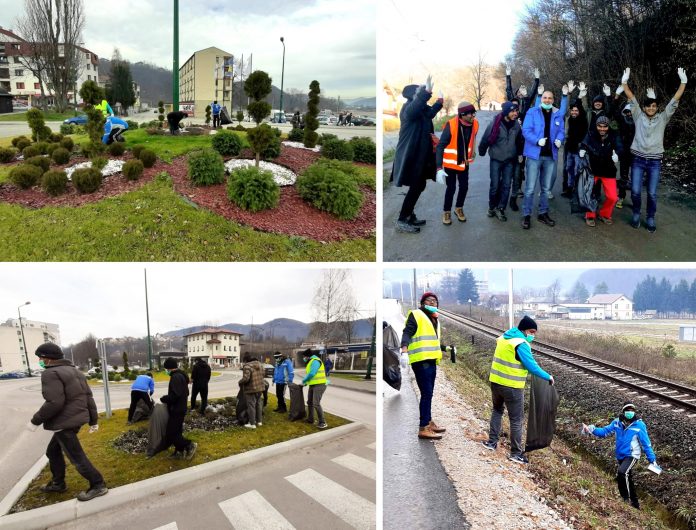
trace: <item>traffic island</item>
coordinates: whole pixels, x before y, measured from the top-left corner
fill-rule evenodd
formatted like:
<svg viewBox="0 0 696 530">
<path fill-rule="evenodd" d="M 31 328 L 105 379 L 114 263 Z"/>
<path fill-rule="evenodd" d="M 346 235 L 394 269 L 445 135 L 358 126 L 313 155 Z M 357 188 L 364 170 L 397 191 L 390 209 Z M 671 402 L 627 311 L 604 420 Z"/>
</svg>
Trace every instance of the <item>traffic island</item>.
<svg viewBox="0 0 696 530">
<path fill-rule="evenodd" d="M 191 461 L 171 458 L 173 447 L 148 459 L 145 452 L 147 445 L 147 421 L 130 426 L 126 424 L 127 410 L 116 410 L 108 420 L 100 413 L 99 430 L 89 435 L 87 427 L 80 430 L 79 439 L 89 459 L 102 474 L 110 490 L 168 474 L 185 470 L 245 453 L 266 455 L 258 450 L 290 442 L 302 444 L 301 438 L 316 434 L 332 437 L 331 430 L 350 424 L 349 420 L 325 412 L 328 428 L 320 433 L 315 424 L 311 425 L 302 420 L 290 422 L 286 414 L 271 412 L 278 405 L 275 396 L 269 395 L 267 405 L 264 409 L 263 425 L 253 430 L 237 425 L 233 414 L 236 398 L 224 398 L 209 401 L 218 410 L 201 415 L 196 411 L 187 415 L 184 426 L 184 436 L 198 444 L 197 452 Z M 77 493 L 85 489 L 87 484 L 72 465 L 68 465 L 66 475 L 67 492 L 48 495 L 40 491 L 40 487 L 48 483 L 52 477 L 47 464 L 10 510 L 10 514 L 49 506 L 74 499 Z M 315 437 L 308 437 L 307 443 L 316 443 Z M 267 456 L 275 454 L 272 449 Z M 113 494 L 111 490 L 104 499 Z"/>
</svg>

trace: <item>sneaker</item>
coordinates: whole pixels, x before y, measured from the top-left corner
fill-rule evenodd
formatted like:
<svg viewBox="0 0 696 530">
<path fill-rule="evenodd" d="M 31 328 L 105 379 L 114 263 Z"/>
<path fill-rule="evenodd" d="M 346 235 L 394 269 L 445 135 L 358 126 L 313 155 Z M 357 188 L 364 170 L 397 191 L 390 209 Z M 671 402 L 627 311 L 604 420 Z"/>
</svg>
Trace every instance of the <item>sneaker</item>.
<svg viewBox="0 0 696 530">
<path fill-rule="evenodd" d="M 184 452 L 184 459 L 190 461 L 196 453 L 198 445 L 196 442 L 191 442 L 190 446 Z"/>
<path fill-rule="evenodd" d="M 516 197 L 511 197 L 509 203 L 511 210 L 516 212 L 519 211 L 519 208 L 516 201 Z"/>
<path fill-rule="evenodd" d="M 442 427 L 441 427 L 436 424 L 431 420 L 428 426 L 430 430 L 436 433 L 442 433 L 446 432 L 446 428 Z"/>
<path fill-rule="evenodd" d="M 82 501 L 88 501 L 97 497 L 105 495 L 108 491 L 108 488 L 103 484 L 91 487 L 86 491 L 80 492 L 77 496 L 77 500 Z"/>
<path fill-rule="evenodd" d="M 585 221 L 587 226 L 594 227 L 596 226 L 596 223 L 594 218 L 586 218 Z"/>
<path fill-rule="evenodd" d="M 413 226 L 422 226 L 426 224 L 426 220 L 418 219 L 414 212 L 408 217 L 407 222 Z"/>
<path fill-rule="evenodd" d="M 260 422 L 256 424 L 257 427 L 261 427 L 263 424 Z"/>
<path fill-rule="evenodd" d="M 527 458 L 524 454 L 512 454 L 507 458 L 511 461 L 521 464 L 529 464 L 529 462 Z"/>
<path fill-rule="evenodd" d="M 537 220 L 538 218 L 538 221 L 551 227 L 555 226 L 556 222 L 552 219 L 551 219 L 547 212 L 542 214 L 538 215 Z"/>
<path fill-rule="evenodd" d="M 452 224 L 451 217 L 451 212 L 447 211 L 445 212 L 443 212 L 443 216 L 442 223 L 445 225 L 450 225 Z"/>
<path fill-rule="evenodd" d="M 523 229 L 530 229 L 531 225 L 531 220 L 529 215 L 526 216 L 525 215 L 523 221 L 522 225 Z"/>
<path fill-rule="evenodd" d="M 434 432 L 427 426 L 425 427 L 419 428 L 418 437 L 420 439 L 425 439 L 438 440 L 442 439 L 442 435 Z"/>
<path fill-rule="evenodd" d="M 328 426 L 326 422 L 320 422 L 317 427 L 320 429 L 326 429 Z"/>
<path fill-rule="evenodd" d="M 629 225 L 635 229 L 639 229 L 640 227 L 640 216 L 633 215 L 632 219 Z"/>
<path fill-rule="evenodd" d="M 648 218 L 646 222 L 648 232 L 653 234 L 656 230 L 656 226 L 655 222 L 653 218 Z"/>
<path fill-rule="evenodd" d="M 617 209 L 621 209 L 623 208 L 623 204 L 624 200 L 620 198 L 617 202 L 615 206 Z"/>
<path fill-rule="evenodd" d="M 496 209 L 495 212 L 495 216 L 502 222 L 508 221 L 507 220 L 507 218 L 503 209 Z"/>
<path fill-rule="evenodd" d="M 420 228 L 411 224 L 406 221 L 400 220 L 396 222 L 396 227 L 397 231 L 407 233 L 420 233 Z"/>
<path fill-rule="evenodd" d="M 495 443 L 493 443 L 489 441 L 485 441 L 481 443 L 485 448 L 491 451 L 495 451 L 497 448 L 497 442 Z"/>
<path fill-rule="evenodd" d="M 170 455 L 169 458 L 175 459 L 178 460 L 183 459 L 184 453 L 179 451 L 176 451 Z"/>
<path fill-rule="evenodd" d="M 604 224 L 611 225 L 613 224 L 613 220 L 611 218 L 607 218 L 600 216 L 599 217 L 600 221 L 604 223 Z"/>
<path fill-rule="evenodd" d="M 493 218 L 491 217 L 495 217 L 495 210 L 489 208 L 487 212 L 487 216 Z"/>
<path fill-rule="evenodd" d="M 554 197 L 552 193 L 552 192 L 548 191 L 550 192 L 547 192 L 547 197 L 549 200 L 554 199 Z"/>
<path fill-rule="evenodd" d="M 467 219 L 463 211 L 463 208 L 459 207 L 455 208 L 455 215 L 461 223 L 462 222 L 466 222 Z"/>
<path fill-rule="evenodd" d="M 248 423 L 244 425 L 245 428 L 252 429 L 256 429 L 256 425 L 252 425 Z"/>
<path fill-rule="evenodd" d="M 67 487 L 65 483 L 58 483 L 50 482 L 39 489 L 45 493 L 61 493 L 67 491 Z"/>
<path fill-rule="evenodd" d="M 309 420 L 311 419 L 305 419 L 304 422 L 310 424 L 314 424 L 314 420 L 313 419 Z"/>
</svg>

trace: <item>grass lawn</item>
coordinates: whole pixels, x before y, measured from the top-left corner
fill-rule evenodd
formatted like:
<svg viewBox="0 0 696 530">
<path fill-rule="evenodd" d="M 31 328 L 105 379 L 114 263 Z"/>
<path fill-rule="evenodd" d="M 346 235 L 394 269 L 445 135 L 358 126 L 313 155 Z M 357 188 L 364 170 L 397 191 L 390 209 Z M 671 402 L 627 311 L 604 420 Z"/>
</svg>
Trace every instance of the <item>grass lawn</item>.
<svg viewBox="0 0 696 530">
<path fill-rule="evenodd" d="M 169 162 L 176 157 L 194 150 L 212 146 L 212 135 L 207 134 L 198 136 L 190 136 L 184 135 L 180 136 L 162 135 L 148 135 L 145 129 L 138 129 L 125 132 L 124 136 L 126 140 L 125 147 L 129 149 L 136 145 L 143 145 L 149 149 L 153 150 L 158 157 L 165 161 Z M 246 133 L 234 131 L 243 139 L 243 147 L 250 147 L 246 138 Z"/>
<path fill-rule="evenodd" d="M 63 121 L 69 118 L 75 117 L 75 112 L 72 110 L 63 113 L 51 112 L 53 111 L 44 112 L 44 121 Z M 13 113 L 0 115 L 0 122 L 27 121 L 27 112 L 20 112 L 18 113 Z M 78 112 L 79 115 L 84 113 Z"/>
<path fill-rule="evenodd" d="M 333 378 L 338 378 L 356 381 L 365 381 L 365 380 L 364 376 L 360 375 L 350 374 L 341 374 L 337 373 L 333 372 L 335 373 L 331 373 L 330 377 Z"/>
<path fill-rule="evenodd" d="M 276 397 L 269 393 L 267 405 L 264 410 L 263 426 L 254 430 L 237 427 L 232 427 L 220 432 L 198 430 L 184 431 L 184 436 L 199 444 L 197 452 L 191 461 L 169 459 L 174 448 L 161 452 L 149 460 L 144 454 L 133 455 L 115 448 L 112 443 L 115 438 L 127 430 L 147 428 L 147 421 L 134 426 L 126 425 L 127 409 L 115 410 L 110 420 L 100 414 L 99 431 L 90 435 L 86 426 L 80 431 L 79 439 L 89 459 L 102 474 L 108 487 L 113 488 L 255 449 L 318 432 L 317 428 L 302 421 L 290 422 L 285 414 L 271 413 L 277 404 Z M 38 489 L 49 481 L 51 476 L 48 465 L 31 484 L 13 508 L 14 511 L 22 511 L 52 504 L 74 498 L 78 492 L 87 488 L 86 481 L 80 476 L 72 465 L 68 465 L 66 475 L 67 493 L 46 495 Z M 350 423 L 349 420 L 325 413 L 329 429 Z"/>
<path fill-rule="evenodd" d="M 155 382 L 168 382 L 170 377 L 163 371 L 153 371 L 153 377 Z M 100 379 L 87 379 L 89 386 L 102 386 L 104 382 Z M 118 382 L 110 381 L 110 384 L 124 384 L 128 383 L 132 385 L 133 381 L 127 380 L 123 380 Z M 221 372 L 213 371 L 211 373 L 211 377 L 216 377 L 221 375 Z"/>
<path fill-rule="evenodd" d="M 46 207 L 39 210 L 31 210 L 15 205 L 0 203 L 0 261 L 375 261 L 375 238 L 323 243 L 301 238 L 259 232 L 192 205 L 175 192 L 169 178 L 159 177 L 138 190 L 77 208 Z"/>
</svg>

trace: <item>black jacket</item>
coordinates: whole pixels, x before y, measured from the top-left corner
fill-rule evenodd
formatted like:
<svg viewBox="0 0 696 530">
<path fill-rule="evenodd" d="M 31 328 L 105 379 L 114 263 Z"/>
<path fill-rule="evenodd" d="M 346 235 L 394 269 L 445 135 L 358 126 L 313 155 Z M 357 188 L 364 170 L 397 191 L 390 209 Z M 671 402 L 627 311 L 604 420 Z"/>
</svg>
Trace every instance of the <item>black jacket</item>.
<svg viewBox="0 0 696 530">
<path fill-rule="evenodd" d="M 592 132 L 587 135 L 581 144 L 580 148 L 587 151 L 592 172 L 595 177 L 616 178 L 616 167 L 612 159 L 612 151 L 615 151 L 620 157 L 623 153 L 623 145 L 619 136 L 616 132 L 609 130 L 608 135 L 602 140 L 598 133 Z"/>
<path fill-rule="evenodd" d="M 177 369 L 171 371 L 168 389 L 168 394 L 160 398 L 161 402 L 166 404 L 170 414 L 176 414 L 181 415 L 186 413 L 189 393 L 188 385 L 189 379 L 185 373 Z"/>
<path fill-rule="evenodd" d="M 570 107 L 577 106 L 580 114 L 575 118 L 569 116 L 567 120 L 567 128 L 565 144 L 566 151 L 570 153 L 577 154 L 579 150 L 579 146 L 587 134 L 588 128 L 588 123 L 587 116 L 580 100 L 576 100 Z"/>
<path fill-rule="evenodd" d="M 196 385 L 199 386 L 207 385 L 211 377 L 211 368 L 206 362 L 202 361 L 197 361 L 192 368 L 191 377 L 192 382 Z"/>
<path fill-rule="evenodd" d="M 506 76 L 506 96 L 508 101 L 515 99 L 519 99 L 519 119 L 521 124 L 523 123 L 527 112 L 534 105 L 537 96 L 537 92 L 540 82 L 538 78 L 536 78 L 530 91 L 528 90 L 528 97 L 521 97 L 517 98 L 513 92 L 511 78 L 511 76 Z"/>
</svg>

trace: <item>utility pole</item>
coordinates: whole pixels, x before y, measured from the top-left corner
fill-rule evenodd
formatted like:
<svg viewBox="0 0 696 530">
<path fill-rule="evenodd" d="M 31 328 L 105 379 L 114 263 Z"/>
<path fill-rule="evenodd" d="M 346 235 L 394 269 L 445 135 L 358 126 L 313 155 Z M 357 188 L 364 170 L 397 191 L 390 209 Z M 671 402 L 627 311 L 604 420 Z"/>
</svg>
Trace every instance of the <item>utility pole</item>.
<svg viewBox="0 0 696 530">
<path fill-rule="evenodd" d="M 18 307 L 18 311 L 19 321 L 23 347 L 27 366 L 27 375 L 31 377 L 31 372 L 25 339 L 22 322 L 22 318 L 20 310 L 21 310 L 21 307 L 28 305 L 32 302 L 28 301 Z"/>
<path fill-rule="evenodd" d="M 174 0 L 173 41 L 173 100 L 173 112 L 179 111 L 179 0 Z M 150 369 L 152 369 L 151 357 L 150 359 Z"/>
<path fill-rule="evenodd" d="M 152 344 L 150 332 L 149 315 L 148 291 L 147 286 L 147 272 L 144 268 L 145 287 L 146 309 L 147 332 L 148 342 L 148 364 L 149 370 L 153 370 L 152 359 Z"/>
<path fill-rule="evenodd" d="M 279 123 L 281 122 L 283 114 L 283 97 L 284 69 L 285 47 L 284 41 L 284 37 L 280 36 L 280 40 L 283 45 L 283 57 L 282 61 L 281 80 L 280 103 L 279 105 L 280 109 Z"/>
</svg>

